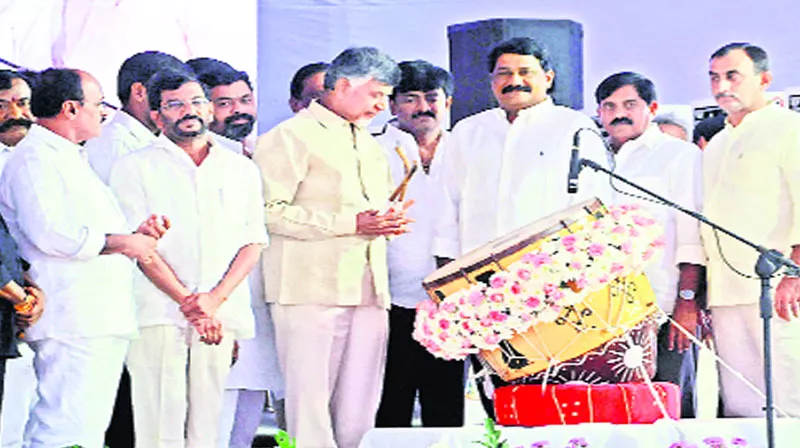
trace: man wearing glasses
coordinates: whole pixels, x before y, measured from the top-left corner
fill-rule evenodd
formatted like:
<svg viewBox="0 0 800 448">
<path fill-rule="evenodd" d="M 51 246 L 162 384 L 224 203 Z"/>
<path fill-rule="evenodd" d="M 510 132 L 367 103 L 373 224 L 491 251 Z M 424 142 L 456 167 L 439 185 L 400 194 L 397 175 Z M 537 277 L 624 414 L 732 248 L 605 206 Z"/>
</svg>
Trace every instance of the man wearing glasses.
<svg viewBox="0 0 800 448">
<path fill-rule="evenodd" d="M 469 116 L 456 124 L 444 148 L 441 167 L 444 201 L 433 244 L 434 253 L 442 264 L 514 230 L 590 197 L 608 198 L 608 180 L 586 170 L 582 173 L 578 195 L 567 195 L 566 188 L 571 146 L 574 134 L 581 128 L 597 128 L 588 116 L 565 107 L 555 105 L 548 94 L 556 77 L 547 50 L 533 39 L 523 37 L 510 39 L 501 43 L 490 52 L 487 63 L 491 78 L 491 87 L 500 107 Z M 581 146 L 581 157 L 590 159 L 602 165 L 607 165 L 606 151 L 600 138 L 584 131 Z"/>
<path fill-rule="evenodd" d="M 160 243 L 151 263 L 143 264 L 133 278 L 141 338 L 133 341 L 127 360 L 132 382 L 136 446 L 143 448 L 170 446 L 209 447 L 216 445 L 223 395 L 229 371 L 234 340 L 252 338 L 255 332 L 250 294 L 245 279 L 256 263 L 267 240 L 259 172 L 254 164 L 217 144 L 207 129 L 213 113 L 207 88 L 193 75 L 178 71 L 164 71 L 153 76 L 147 86 L 151 115 L 162 134 L 150 145 L 120 160 L 112 169 L 110 185 L 130 223 L 151 215 L 169 215 L 172 223 L 170 231 Z"/>
</svg>

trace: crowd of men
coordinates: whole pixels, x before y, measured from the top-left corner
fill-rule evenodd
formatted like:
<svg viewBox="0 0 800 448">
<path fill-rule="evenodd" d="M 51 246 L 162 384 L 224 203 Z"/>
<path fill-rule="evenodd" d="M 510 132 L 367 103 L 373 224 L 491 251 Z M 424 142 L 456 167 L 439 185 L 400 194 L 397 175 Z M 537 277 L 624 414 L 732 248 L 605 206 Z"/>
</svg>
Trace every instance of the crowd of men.
<svg viewBox="0 0 800 448">
<path fill-rule="evenodd" d="M 749 273 L 757 258 L 754 251 L 670 208 L 637 198 L 635 192 L 598 173 L 583 172 L 578 194 L 567 194 L 566 180 L 573 137 L 580 129 L 596 127 L 589 116 L 554 103 L 549 93 L 557 76 L 548 50 L 532 38 L 513 38 L 496 45 L 488 55 L 486 67 L 498 106 L 467 117 L 446 130 L 455 85 L 451 73 L 424 60 L 397 62 L 374 47 L 349 48 L 330 62 L 303 66 L 291 81 L 289 105 L 295 115 L 253 140 L 257 107 L 248 75 L 210 57 L 185 62 L 156 50 L 132 55 L 119 69 L 117 92 L 122 108 L 105 124 L 104 94 L 96 79 L 84 71 L 53 67 L 35 75 L 0 70 L 0 284 L 0 361 L 6 381 L 2 399 L 2 446 L 111 448 L 136 447 L 250 447 L 270 392 L 279 423 L 303 448 L 355 448 L 370 427 L 410 427 L 417 399 L 423 426 L 461 426 L 464 422 L 464 362 L 436 359 L 411 338 L 416 306 L 427 297 L 421 280 L 439 266 L 531 222 L 595 196 L 608 204 L 641 202 L 665 230 L 665 256 L 646 269 L 660 308 L 673 318 L 659 329 L 656 379 L 681 385 L 684 395 L 683 417 L 693 416 L 694 365 L 689 334 L 697 332 L 706 308 L 713 315 L 712 326 L 718 353 L 736 371 L 720 370 L 724 417 L 763 416 L 760 391 L 764 391 L 758 280 L 739 276 L 732 268 Z M 766 51 L 752 44 L 734 43 L 720 48 L 708 59 L 711 90 L 727 117 L 695 128 L 695 144 L 687 141 L 692 129 L 670 117 L 659 118 L 655 84 L 640 73 L 624 72 L 609 75 L 596 87 L 597 117 L 608 138 L 583 138 L 580 154 L 746 237 L 800 260 L 800 115 L 770 103 L 764 93 L 772 80 Z M 774 369 L 776 405 L 793 417 L 800 415 L 800 279 L 783 277 L 775 290 Z M 405 187 L 406 201 L 389 203 L 390 195 L 413 163 L 421 169 Z M 394 118 L 373 136 L 367 128 L 372 119 L 388 108 Z"/>
</svg>

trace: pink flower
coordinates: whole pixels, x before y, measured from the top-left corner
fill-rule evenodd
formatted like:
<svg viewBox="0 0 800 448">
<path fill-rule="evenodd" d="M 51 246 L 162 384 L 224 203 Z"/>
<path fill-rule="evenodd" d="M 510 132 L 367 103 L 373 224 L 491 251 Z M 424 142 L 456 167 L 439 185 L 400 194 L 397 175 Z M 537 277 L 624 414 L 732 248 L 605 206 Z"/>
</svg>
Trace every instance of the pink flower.
<svg viewBox="0 0 800 448">
<path fill-rule="evenodd" d="M 521 268 L 516 270 L 516 276 L 520 279 L 524 281 L 530 280 L 531 276 L 531 271 L 527 269 Z"/>
<path fill-rule="evenodd" d="M 471 305 L 476 307 L 482 304 L 485 300 L 485 296 L 482 294 L 476 294 L 472 293 L 474 294 L 470 294 L 468 298 Z"/>
<path fill-rule="evenodd" d="M 601 220 L 598 220 L 593 223 L 593 229 L 599 230 L 605 228 L 605 222 Z"/>
<path fill-rule="evenodd" d="M 536 309 L 537 308 L 541 305 L 541 301 L 539 298 L 531 296 L 526 299 L 525 303 L 528 307 Z"/>
<path fill-rule="evenodd" d="M 507 320 L 508 316 L 504 313 L 497 311 L 491 311 L 489 314 L 489 318 L 496 322 L 503 322 Z"/>
<path fill-rule="evenodd" d="M 569 234 L 561 238 L 561 242 L 563 246 L 567 248 L 571 246 L 574 246 L 577 241 L 577 237 L 573 234 Z"/>
<path fill-rule="evenodd" d="M 648 248 L 642 255 L 643 260 L 647 261 L 648 260 L 654 255 L 654 251 L 652 248 Z"/>
<path fill-rule="evenodd" d="M 594 243 L 590 245 L 589 244 L 588 251 L 589 255 L 593 257 L 598 257 L 603 255 L 607 247 L 603 245 L 598 243 Z"/>
<path fill-rule="evenodd" d="M 611 275 L 616 276 L 620 274 L 624 271 L 625 267 L 620 263 L 612 263 L 610 271 Z"/>
<path fill-rule="evenodd" d="M 489 333 L 484 339 L 484 342 L 489 345 L 494 345 L 498 344 L 500 340 L 499 336 L 493 333 Z"/>
<path fill-rule="evenodd" d="M 439 326 L 440 328 L 445 330 L 449 328 L 450 326 L 450 321 L 446 319 L 440 319 L 439 322 Z"/>
<path fill-rule="evenodd" d="M 646 227 L 654 224 L 656 221 L 652 218 L 647 217 L 640 215 L 633 215 L 632 218 L 633 222 L 637 225 L 642 227 Z"/>
<path fill-rule="evenodd" d="M 438 309 L 438 305 L 433 301 L 429 299 L 418 303 L 416 308 L 418 312 L 422 311 L 425 312 L 434 311 Z"/>
<path fill-rule="evenodd" d="M 543 291 L 544 291 L 546 295 L 550 296 L 555 293 L 556 289 L 558 288 L 554 285 L 550 283 L 546 283 L 543 287 Z"/>
<path fill-rule="evenodd" d="M 490 295 L 490 301 L 497 303 L 502 303 L 504 299 L 503 295 L 498 293 L 497 293 Z"/>
<path fill-rule="evenodd" d="M 616 234 L 624 234 L 626 230 L 626 228 L 625 227 L 621 225 L 616 225 L 611 231 L 611 233 Z"/>
<path fill-rule="evenodd" d="M 570 262 L 569 265 L 570 269 L 577 270 L 581 270 L 585 267 L 584 266 L 582 263 L 578 262 Z"/>
<path fill-rule="evenodd" d="M 629 230 L 629 236 L 633 238 L 638 237 L 641 235 L 641 234 L 638 229 L 634 228 L 636 227 L 631 227 Z"/>
<path fill-rule="evenodd" d="M 539 268 L 544 265 L 551 264 L 551 259 L 550 255 L 542 252 L 535 252 L 526 254 L 522 257 L 522 261 L 529 264 L 533 265 L 534 268 Z"/>
<path fill-rule="evenodd" d="M 516 295 L 521 293 L 522 292 L 522 288 L 520 284 L 515 282 L 511 287 L 510 290 L 512 294 Z"/>
<path fill-rule="evenodd" d="M 665 238 L 663 234 L 662 234 L 651 243 L 651 246 L 658 248 L 661 248 L 665 246 Z"/>
<path fill-rule="evenodd" d="M 626 241 L 621 245 L 620 249 L 621 249 L 623 253 L 630 255 L 632 252 L 632 242 L 630 241 Z"/>
<path fill-rule="evenodd" d="M 495 275 L 491 277 L 490 282 L 490 286 L 493 288 L 500 288 L 504 287 L 506 283 L 506 279 L 505 276 L 501 275 Z"/>
<path fill-rule="evenodd" d="M 449 313 L 455 313 L 457 309 L 457 307 L 454 303 L 450 302 L 443 302 L 440 307 L 444 312 Z"/>
<path fill-rule="evenodd" d="M 481 320 L 480 322 L 481 326 L 488 328 L 492 326 L 493 324 L 493 322 L 490 317 L 486 316 L 484 316 Z"/>
</svg>

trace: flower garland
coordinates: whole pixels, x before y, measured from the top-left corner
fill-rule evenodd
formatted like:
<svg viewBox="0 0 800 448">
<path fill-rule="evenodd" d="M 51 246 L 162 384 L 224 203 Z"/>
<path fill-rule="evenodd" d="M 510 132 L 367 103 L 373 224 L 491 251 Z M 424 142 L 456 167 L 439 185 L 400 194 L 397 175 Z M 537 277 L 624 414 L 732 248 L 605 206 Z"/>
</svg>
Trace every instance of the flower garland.
<svg viewBox="0 0 800 448">
<path fill-rule="evenodd" d="M 413 337 L 435 356 L 446 359 L 463 359 L 470 354 L 498 348 L 501 341 L 511 338 L 515 333 L 523 333 L 538 323 L 555 321 L 564 307 L 579 303 L 589 294 L 605 287 L 614 279 L 641 272 L 647 262 L 664 247 L 662 228 L 638 205 L 610 206 L 606 214 L 573 233 L 564 236 L 556 235 L 544 239 L 538 249 L 523 255 L 522 259 L 491 276 L 488 284 L 478 283 L 448 296 L 438 304 L 430 299 L 418 304 Z"/>
</svg>

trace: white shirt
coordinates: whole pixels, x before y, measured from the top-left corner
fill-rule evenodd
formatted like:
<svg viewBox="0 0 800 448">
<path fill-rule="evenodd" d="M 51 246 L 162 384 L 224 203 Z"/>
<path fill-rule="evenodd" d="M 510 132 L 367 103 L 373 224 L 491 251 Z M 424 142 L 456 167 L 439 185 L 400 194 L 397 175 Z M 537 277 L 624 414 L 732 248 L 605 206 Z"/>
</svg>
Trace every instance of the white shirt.
<svg viewBox="0 0 800 448">
<path fill-rule="evenodd" d="M 142 222 L 149 214 L 166 215 L 173 225 L 158 242 L 158 251 L 182 283 L 192 292 L 208 292 L 220 281 L 240 249 L 249 244 L 267 244 L 260 177 L 258 170 L 251 161 L 213 144 L 206 159 L 198 167 L 185 152 L 162 134 L 153 144 L 121 158 L 112 169 L 110 186 L 119 199 L 121 208 L 130 223 Z M 140 327 L 169 324 L 185 327 L 188 323 L 179 309 L 179 305 L 138 272 L 135 276 L 134 286 Z M 243 281 L 220 307 L 217 316 L 226 331 L 232 332 L 237 340 L 252 337 L 254 332 L 248 281 Z"/>
<path fill-rule="evenodd" d="M 427 295 L 422 286 L 423 279 L 436 269 L 432 248 L 435 224 L 441 205 L 441 197 L 436 177 L 440 169 L 441 152 L 448 135 L 444 130 L 430 166 L 430 174 L 426 174 L 422 168 L 418 145 L 412 135 L 391 125 L 386 125 L 382 134 L 374 136 L 384 149 L 395 185 L 399 185 L 405 174 L 402 161 L 395 148 L 400 147 L 411 162 L 416 161 L 420 166 L 408 184 L 405 200 L 413 199 L 414 203 L 408 211 L 407 216 L 415 221 L 409 225 L 411 232 L 389 239 L 388 250 L 389 284 L 392 304 L 408 308 L 415 308 L 418 303 L 426 299 Z"/>
<path fill-rule="evenodd" d="M 15 148 L 0 179 L 0 211 L 19 246 L 21 256 L 31 263 L 31 275 L 47 295 L 47 305 L 40 321 L 26 332 L 28 340 L 64 337 L 131 336 L 136 334 L 135 309 L 132 294 L 132 262 L 122 254 L 99 255 L 104 246 L 107 234 L 127 234 L 130 229 L 112 193 L 94 173 L 80 152 L 80 147 L 39 125 L 33 125 L 28 134 Z"/>
<path fill-rule="evenodd" d="M 0 142 L 0 174 L 4 170 L 5 166 L 12 154 L 13 149 Z"/>
<path fill-rule="evenodd" d="M 102 134 L 96 138 L 89 140 L 84 146 L 92 167 L 104 183 L 108 184 L 111 170 L 113 165 L 118 159 L 127 154 L 143 147 L 153 142 L 156 136 L 137 119 L 122 110 L 116 112 L 114 116 L 103 128 Z"/>
<path fill-rule="evenodd" d="M 614 157 L 615 173 L 678 204 L 691 211 L 699 212 L 702 193 L 702 151 L 695 145 L 662 133 L 656 125 L 651 125 L 639 138 L 626 142 Z M 615 180 L 615 204 L 640 204 L 648 211 L 664 230 L 665 245 L 662 257 L 648 266 L 645 272 L 656 295 L 658 304 L 667 314 L 673 311 L 677 294 L 679 275 L 678 263 L 705 264 L 705 258 L 700 237 L 700 223 L 693 218 L 672 208 L 649 201 L 635 198 L 625 193 L 648 197 L 643 193 Z"/>
<path fill-rule="evenodd" d="M 703 153 L 703 212 L 708 219 L 741 236 L 765 247 L 778 250 L 789 256 L 792 246 L 800 244 L 800 114 L 772 104 L 746 115 L 738 126 L 733 127 L 729 124 L 710 141 Z M 720 251 L 713 231 L 707 226 L 702 226 L 702 236 L 708 261 L 709 306 L 727 306 L 757 303 L 760 295 L 760 283 L 758 279 L 747 279 L 736 274 L 726 265 L 724 259 L 741 272 L 755 277 L 754 268 L 758 255 L 755 250 L 723 234 L 719 234 Z M 778 279 L 774 279 L 772 285 L 776 287 Z"/>
<path fill-rule="evenodd" d="M 456 124 L 445 147 L 442 163 L 444 194 L 444 202 L 436 228 L 434 254 L 441 257 L 456 258 L 518 228 L 594 196 L 606 201 L 612 197 L 606 175 L 585 168 L 581 174 L 578 194 L 567 195 L 567 180 L 572 141 L 576 131 L 584 127 L 597 129 L 593 121 L 585 115 L 565 107 L 555 106 L 549 98 L 542 103 L 521 111 L 513 123 L 509 123 L 503 110 L 498 108 L 482 112 L 466 118 Z M 581 157 L 592 160 L 606 167 L 608 161 L 604 145 L 600 137 L 584 131 L 581 136 Z"/>
</svg>

